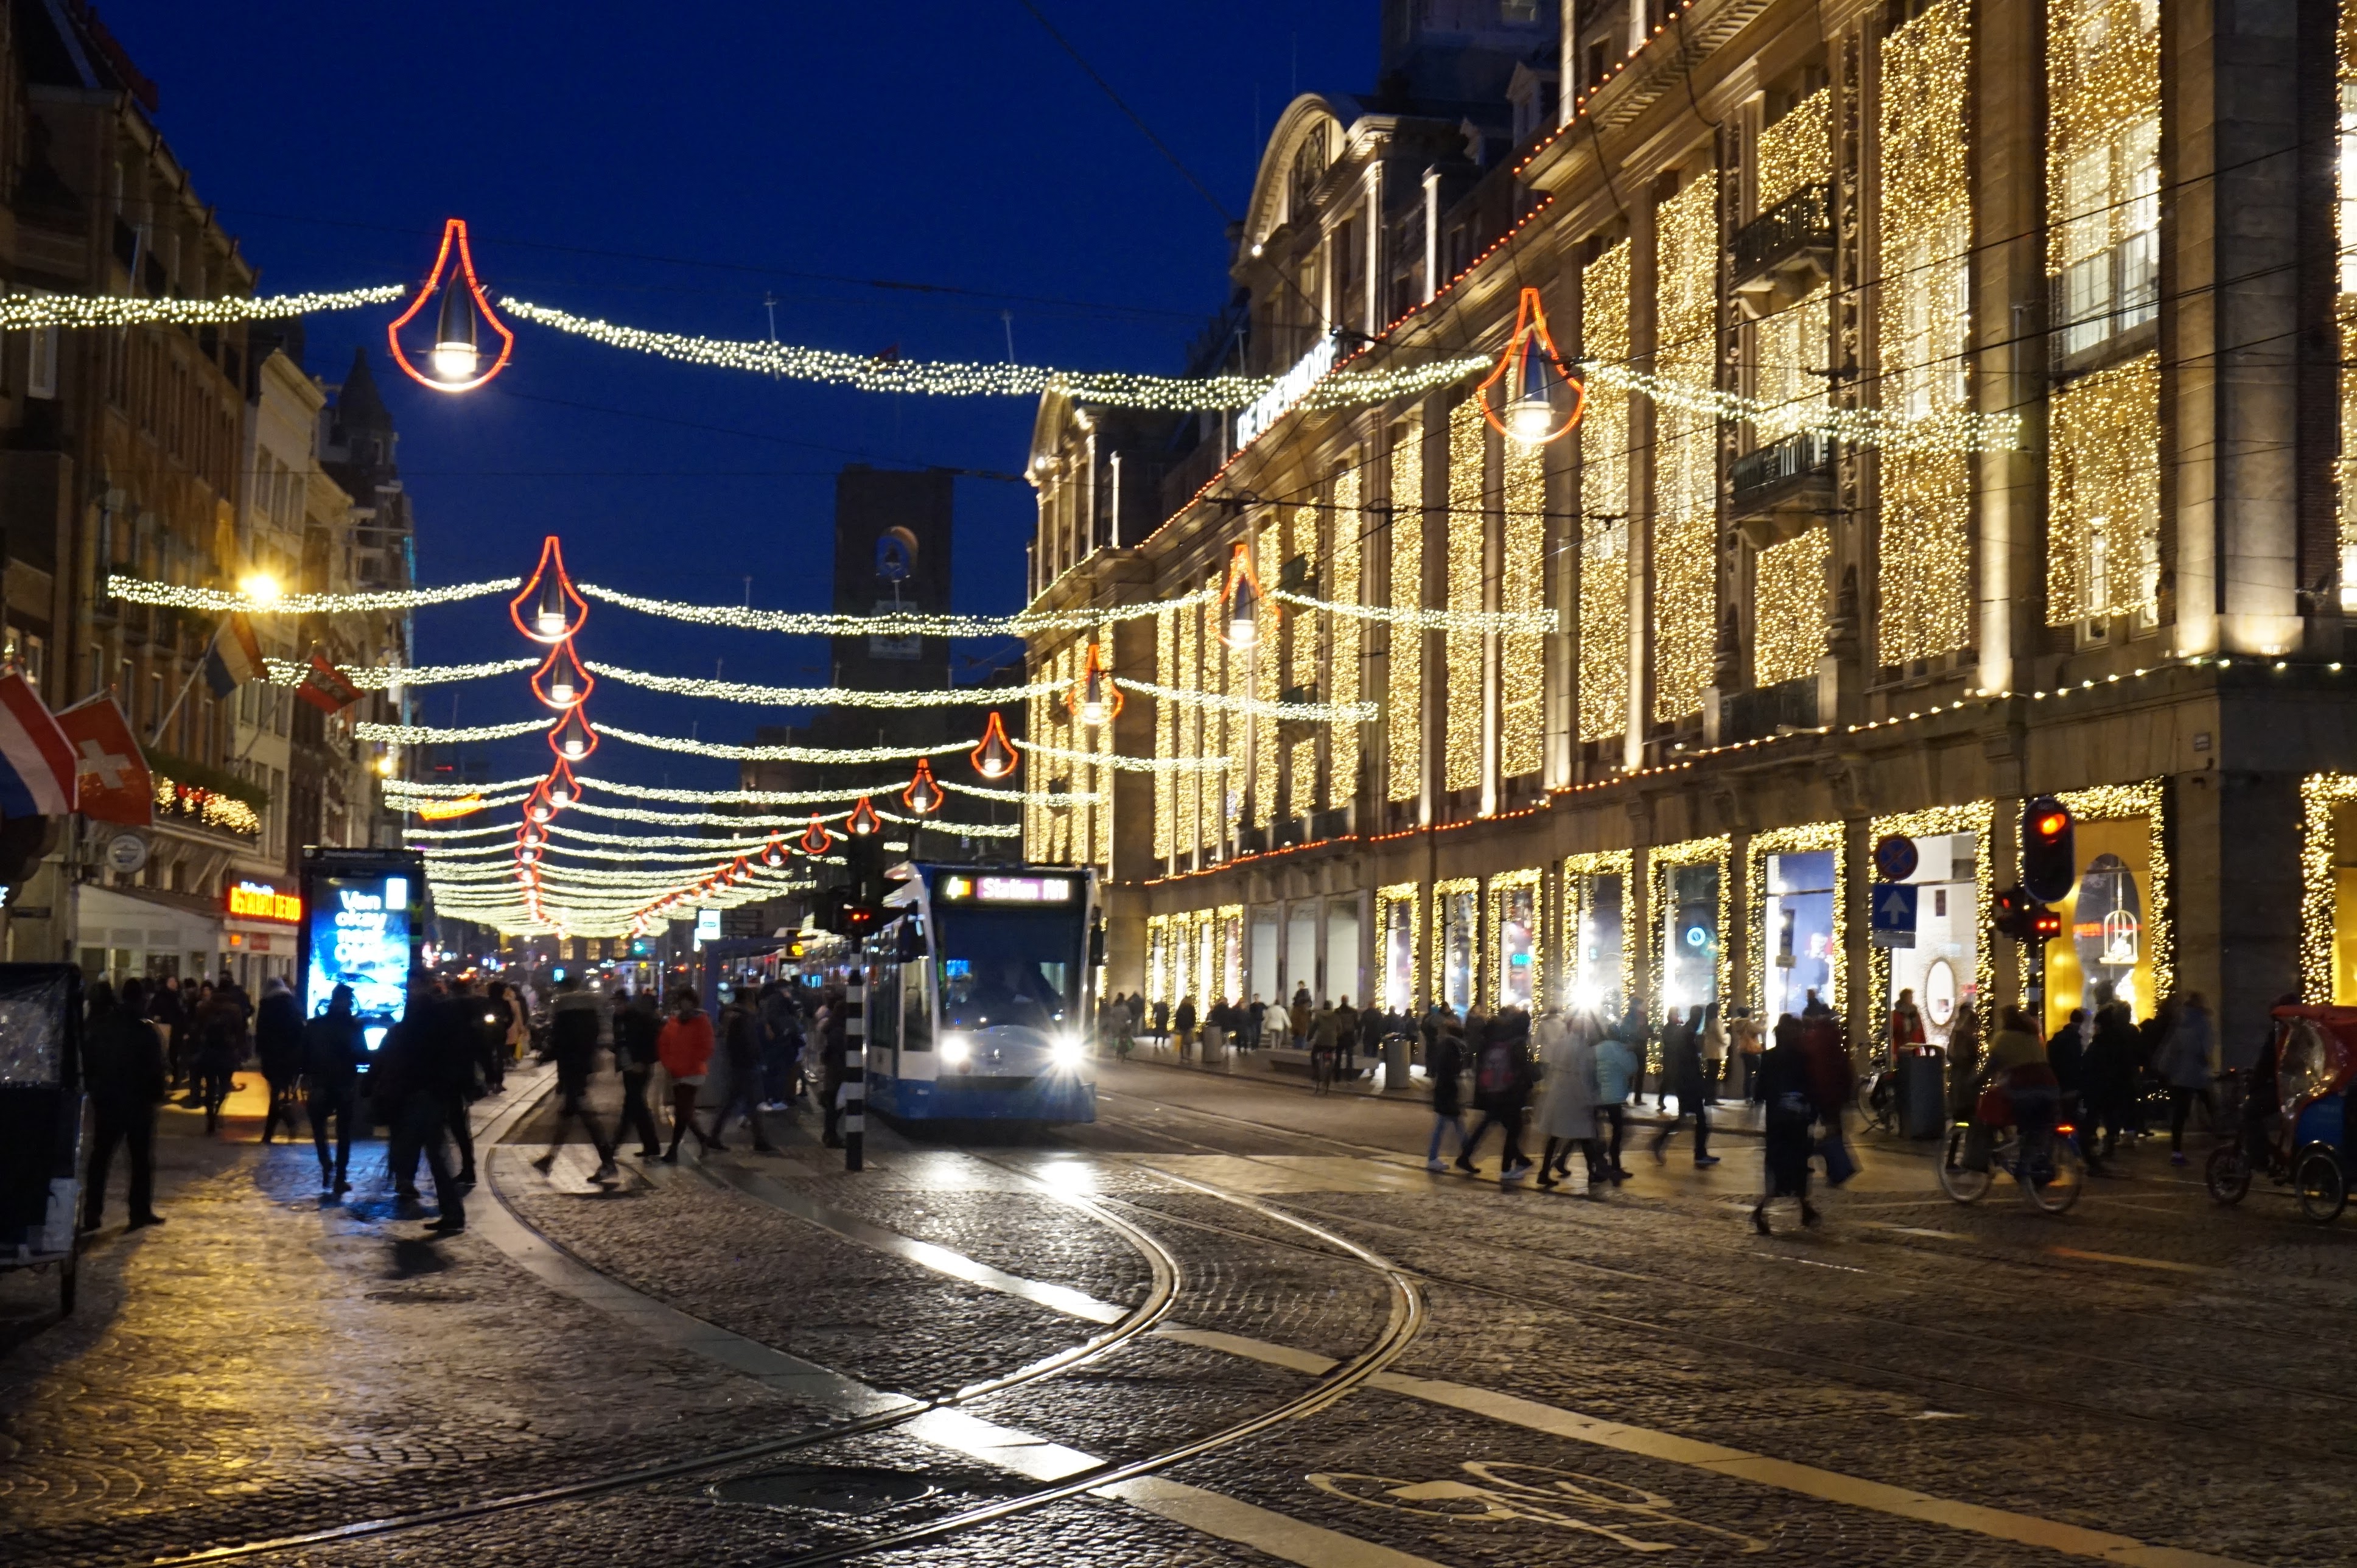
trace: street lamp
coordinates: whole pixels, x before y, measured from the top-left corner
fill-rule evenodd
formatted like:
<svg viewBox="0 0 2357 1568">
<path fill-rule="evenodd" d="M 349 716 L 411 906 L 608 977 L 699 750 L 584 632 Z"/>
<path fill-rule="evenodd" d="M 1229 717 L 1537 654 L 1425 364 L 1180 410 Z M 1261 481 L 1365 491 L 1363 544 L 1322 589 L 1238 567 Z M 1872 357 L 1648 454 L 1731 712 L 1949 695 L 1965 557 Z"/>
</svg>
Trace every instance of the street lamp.
<svg viewBox="0 0 2357 1568">
<path fill-rule="evenodd" d="M 1247 650 L 1256 645 L 1262 592 L 1254 572 L 1247 545 L 1239 542 L 1232 552 L 1225 597 L 1223 641 L 1231 648 Z"/>
<path fill-rule="evenodd" d="M 978 773 L 986 779 L 996 780 L 1006 777 L 1015 771 L 1019 760 L 1006 734 L 999 712 L 994 711 L 989 715 L 985 735 L 979 744 L 970 754 L 970 759 Z"/>
<path fill-rule="evenodd" d="M 243 595 L 257 607 L 266 607 L 275 604 L 284 595 L 284 586 L 275 576 L 267 573 L 258 572 L 250 575 L 242 580 L 239 585 Z"/>
</svg>

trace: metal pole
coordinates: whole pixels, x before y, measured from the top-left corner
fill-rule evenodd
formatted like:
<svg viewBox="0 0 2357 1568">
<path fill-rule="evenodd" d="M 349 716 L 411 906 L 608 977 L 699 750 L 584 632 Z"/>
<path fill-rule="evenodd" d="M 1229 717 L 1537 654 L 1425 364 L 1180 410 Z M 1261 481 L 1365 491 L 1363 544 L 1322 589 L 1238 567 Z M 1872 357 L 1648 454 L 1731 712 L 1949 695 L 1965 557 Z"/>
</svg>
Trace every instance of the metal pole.
<svg viewBox="0 0 2357 1568">
<path fill-rule="evenodd" d="M 846 1171 L 858 1172 L 864 1169 L 864 1124 L 866 1026 L 864 1009 L 866 981 L 864 952 L 856 950 L 845 985 L 845 1079 L 839 1090 L 843 1111 L 842 1122 Z"/>
</svg>

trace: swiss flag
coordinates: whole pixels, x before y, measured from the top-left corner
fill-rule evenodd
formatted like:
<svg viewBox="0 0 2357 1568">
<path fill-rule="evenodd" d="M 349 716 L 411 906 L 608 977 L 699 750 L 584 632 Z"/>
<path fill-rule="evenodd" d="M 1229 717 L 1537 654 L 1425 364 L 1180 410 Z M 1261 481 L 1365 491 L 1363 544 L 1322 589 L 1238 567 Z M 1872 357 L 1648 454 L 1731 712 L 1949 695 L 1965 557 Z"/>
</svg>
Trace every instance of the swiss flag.
<svg viewBox="0 0 2357 1568">
<path fill-rule="evenodd" d="M 72 749 L 78 768 L 78 810 L 89 819 L 133 826 L 151 826 L 153 819 L 153 784 L 142 749 L 113 696 L 102 693 L 58 714 L 57 722 Z"/>
<path fill-rule="evenodd" d="M 319 653 L 315 651 L 297 690 L 300 697 L 331 716 L 360 700 L 362 692 Z"/>
</svg>

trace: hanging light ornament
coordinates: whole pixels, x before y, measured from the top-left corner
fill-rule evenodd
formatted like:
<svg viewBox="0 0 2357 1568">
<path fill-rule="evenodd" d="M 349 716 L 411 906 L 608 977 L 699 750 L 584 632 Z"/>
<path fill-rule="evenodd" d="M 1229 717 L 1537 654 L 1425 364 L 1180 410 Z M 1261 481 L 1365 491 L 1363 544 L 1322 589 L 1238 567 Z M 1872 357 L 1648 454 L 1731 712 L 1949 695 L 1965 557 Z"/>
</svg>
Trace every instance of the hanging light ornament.
<svg viewBox="0 0 2357 1568">
<path fill-rule="evenodd" d="M 1248 545 L 1241 541 L 1232 548 L 1222 599 L 1224 626 L 1221 639 L 1232 649 L 1249 650 L 1258 642 L 1259 620 L 1264 608 L 1264 595 L 1254 570 Z"/>
<path fill-rule="evenodd" d="M 783 845 L 777 834 L 772 833 L 761 854 L 762 864 L 773 869 L 782 867 L 787 862 L 788 856 Z"/>
<path fill-rule="evenodd" d="M 561 757 L 542 786 L 551 804 L 558 810 L 570 806 L 580 797 L 580 791 L 568 762 Z"/>
<path fill-rule="evenodd" d="M 862 837 L 872 836 L 880 830 L 881 822 L 873 809 L 868 797 L 862 795 L 848 818 L 847 830 L 852 835 Z"/>
<path fill-rule="evenodd" d="M 550 734 L 551 747 L 569 762 L 584 759 L 597 748 L 598 737 L 576 707 L 566 714 Z"/>
<path fill-rule="evenodd" d="M 834 846 L 834 837 L 825 827 L 820 817 L 814 813 L 811 818 L 809 826 L 800 839 L 801 847 L 808 854 L 814 856 L 825 854 Z"/>
<path fill-rule="evenodd" d="M 1006 734 L 1000 714 L 994 710 L 988 716 L 985 736 L 970 754 L 970 759 L 976 771 L 986 779 L 996 780 L 1006 778 L 1015 771 L 1019 759 Z"/>
<path fill-rule="evenodd" d="M 1102 644 L 1089 643 L 1082 671 L 1067 697 L 1067 706 L 1084 726 L 1094 727 L 1103 725 L 1118 714 L 1124 703 L 1123 694 L 1104 669 Z"/>
<path fill-rule="evenodd" d="M 553 819 L 558 809 L 550 800 L 547 784 L 544 779 L 526 800 L 523 810 L 525 817 L 533 823 L 544 824 Z"/>
<path fill-rule="evenodd" d="M 552 534 L 545 539 L 539 564 L 519 595 L 511 603 L 511 620 L 525 637 L 548 646 L 562 643 L 574 635 L 586 618 L 587 604 L 573 587 L 563 564 L 559 538 Z"/>
<path fill-rule="evenodd" d="M 474 271 L 465 220 L 455 217 L 447 220 L 434 268 L 407 308 L 388 326 L 388 340 L 393 360 L 414 381 L 436 391 L 455 393 L 474 390 L 487 383 L 505 367 L 512 354 L 513 333 L 492 309 Z M 433 342 L 427 356 L 428 371 L 419 371 L 401 340 L 401 331 L 438 294 L 440 300 Z M 486 370 L 482 365 L 479 326 L 487 323 L 500 340 L 500 351 Z"/>
<path fill-rule="evenodd" d="M 1476 391 L 1482 414 L 1491 425 L 1519 445 L 1535 446 L 1556 440 L 1577 427 L 1585 411 L 1585 386 L 1566 370 L 1548 332 L 1537 288 L 1525 286 L 1521 292 L 1515 329 L 1496 368 Z M 1502 383 L 1507 401 L 1502 420 L 1492 405 L 1491 389 Z M 1568 387 L 1571 399 L 1570 413 L 1559 418 L 1556 408 L 1560 389 Z"/>
<path fill-rule="evenodd" d="M 929 759 L 920 757 L 917 761 L 914 775 L 909 785 L 901 792 L 900 799 L 905 808 L 920 815 L 929 815 L 938 811 L 944 802 L 945 797 L 933 777 Z"/>
<path fill-rule="evenodd" d="M 556 643 L 531 678 L 530 684 L 536 697 L 545 705 L 559 711 L 576 707 L 588 696 L 596 682 L 593 677 L 585 670 L 575 652 L 570 635 Z"/>
</svg>

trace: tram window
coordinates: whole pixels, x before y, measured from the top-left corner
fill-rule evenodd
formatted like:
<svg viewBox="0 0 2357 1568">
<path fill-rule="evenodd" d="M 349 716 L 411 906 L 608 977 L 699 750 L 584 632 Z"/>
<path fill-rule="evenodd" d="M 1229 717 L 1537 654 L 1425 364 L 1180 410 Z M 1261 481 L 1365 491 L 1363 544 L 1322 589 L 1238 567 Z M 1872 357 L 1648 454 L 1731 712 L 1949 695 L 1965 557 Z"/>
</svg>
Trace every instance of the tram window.
<svg viewBox="0 0 2357 1568">
<path fill-rule="evenodd" d="M 944 1027 L 1021 1026 L 1044 1031 L 1076 1015 L 1082 931 L 1074 911 L 999 911 L 937 915 L 935 950 L 938 955 L 942 1017 Z"/>
<path fill-rule="evenodd" d="M 872 1004 L 866 1008 L 871 1045 L 888 1048 L 898 1046 L 900 1012 L 898 993 L 903 972 L 899 964 L 885 961 L 876 963 L 872 971 Z"/>
<path fill-rule="evenodd" d="M 932 1046 L 931 1018 L 924 982 L 925 967 L 920 961 L 903 966 L 901 995 L 902 1006 L 902 1049 L 914 1052 L 930 1051 Z"/>
</svg>

